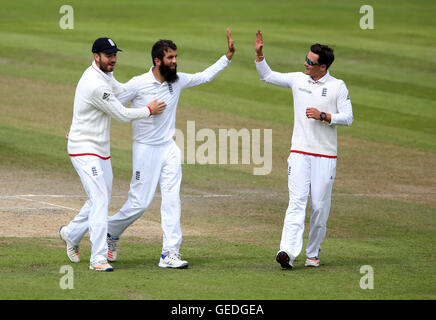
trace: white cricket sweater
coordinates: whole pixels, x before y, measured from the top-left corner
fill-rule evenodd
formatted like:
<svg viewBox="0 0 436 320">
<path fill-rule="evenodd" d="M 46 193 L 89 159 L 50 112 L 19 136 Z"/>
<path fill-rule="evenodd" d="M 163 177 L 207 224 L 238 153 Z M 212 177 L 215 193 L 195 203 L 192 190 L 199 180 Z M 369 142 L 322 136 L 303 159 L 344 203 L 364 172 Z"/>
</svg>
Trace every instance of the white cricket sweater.
<svg viewBox="0 0 436 320">
<path fill-rule="evenodd" d="M 341 80 L 335 78 L 328 73 L 316 82 L 308 75 L 301 72 L 283 73 L 272 71 L 264 59 L 260 62 L 256 62 L 256 67 L 261 80 L 267 83 L 283 87 L 291 88 L 293 94 L 294 110 L 294 125 L 291 146 L 291 152 L 298 152 L 306 154 L 335 158 L 337 157 L 337 134 L 336 125 L 351 126 L 353 119 L 352 107 L 346 84 Z M 310 107 L 316 108 L 322 112 L 331 113 L 331 122 L 329 123 L 318 120 L 307 118 L 305 110 Z"/>
<path fill-rule="evenodd" d="M 78 83 L 75 94 L 73 116 L 68 138 L 68 152 L 70 156 L 93 155 L 105 159 L 110 158 L 110 127 L 111 117 L 121 122 L 128 122 L 137 119 L 149 117 L 149 110 L 146 104 L 139 108 L 135 109 L 125 108 L 115 97 L 116 94 L 120 94 L 123 90 L 122 86 L 113 76 L 112 72 L 107 74 L 100 70 L 94 60 L 92 65 L 86 69 Z"/>
<path fill-rule="evenodd" d="M 178 72 L 178 80 L 171 84 L 165 81 L 161 83 L 157 81 L 152 71 L 154 67 L 150 68 L 149 72 L 134 77 L 124 84 L 125 91 L 116 97 L 124 105 L 131 102 L 131 108 L 137 108 L 148 104 L 155 99 L 166 102 L 166 107 L 163 113 L 140 119 L 133 122 L 133 139 L 138 142 L 151 145 L 159 145 L 165 143 L 173 138 L 175 132 L 176 114 L 179 99 L 182 89 L 197 86 L 208 82 L 212 80 L 224 69 L 228 66 L 231 61 L 224 55 L 216 62 L 201 72 L 190 74 Z"/>
</svg>

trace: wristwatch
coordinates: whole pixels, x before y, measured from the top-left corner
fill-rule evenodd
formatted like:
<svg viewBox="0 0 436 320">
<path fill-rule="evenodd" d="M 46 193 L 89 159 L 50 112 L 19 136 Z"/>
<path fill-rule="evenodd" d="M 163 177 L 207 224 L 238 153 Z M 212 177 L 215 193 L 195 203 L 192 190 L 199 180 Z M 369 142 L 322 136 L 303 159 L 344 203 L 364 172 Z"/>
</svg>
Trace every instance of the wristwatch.
<svg viewBox="0 0 436 320">
<path fill-rule="evenodd" d="M 321 121 L 325 121 L 326 119 L 326 113 L 325 112 L 321 112 L 320 115 L 320 119 Z"/>
</svg>

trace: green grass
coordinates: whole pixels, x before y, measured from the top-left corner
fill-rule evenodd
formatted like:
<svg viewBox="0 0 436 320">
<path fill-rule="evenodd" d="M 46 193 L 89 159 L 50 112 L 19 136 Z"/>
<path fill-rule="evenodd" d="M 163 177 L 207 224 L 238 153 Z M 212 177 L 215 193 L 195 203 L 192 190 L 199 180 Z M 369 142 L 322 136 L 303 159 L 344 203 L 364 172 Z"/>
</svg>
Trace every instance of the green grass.
<svg viewBox="0 0 436 320">
<path fill-rule="evenodd" d="M 62 172 L 66 185 L 72 181 L 79 182 L 66 153 L 65 135 L 71 122 L 74 90 L 78 80 L 91 61 L 90 49 L 94 38 L 109 35 L 124 51 L 119 54 L 115 75 L 122 82 L 149 70 L 151 45 L 159 38 L 170 38 L 178 44 L 179 71 L 192 73 L 204 69 L 226 52 L 225 29 L 231 27 L 237 50 L 230 66 L 211 83 L 184 91 L 180 97 L 177 127 L 184 130 L 187 120 L 197 120 L 197 129 L 218 124 L 223 128 L 273 128 L 273 170 L 269 176 L 252 176 L 252 166 L 212 165 L 183 165 L 182 197 L 205 192 L 212 194 L 231 194 L 232 198 L 184 198 L 182 226 L 202 234 L 185 236 L 181 251 L 191 265 L 188 270 L 160 270 L 157 265 L 162 239 L 145 240 L 140 237 L 125 237 L 120 244 L 120 259 L 113 274 L 97 274 L 88 270 L 89 248 L 88 238 L 82 241 L 82 263 L 74 265 L 74 290 L 61 290 L 59 268 L 68 263 L 61 240 L 51 237 L 30 238 L 0 237 L 0 299 L 195 299 L 304 299 L 436 299 L 435 249 L 436 137 L 436 84 L 432 79 L 436 70 L 434 36 L 436 29 L 434 1 L 328 1 L 262 1 L 258 0 L 170 1 L 71 1 L 75 14 L 74 30 L 60 30 L 59 1 L 0 1 L 0 172 L 24 171 L 43 176 Z M 259 80 L 254 64 L 255 31 L 263 29 L 266 58 L 272 69 L 283 72 L 301 71 L 304 56 L 314 41 L 334 46 L 336 57 L 330 74 L 345 81 L 350 92 L 355 120 L 351 128 L 339 128 L 339 162 L 326 238 L 323 244 L 322 265 L 318 270 L 304 268 L 304 249 L 294 271 L 282 271 L 274 259 L 279 244 L 287 197 L 286 165 L 293 117 L 291 91 L 268 85 Z M 128 184 L 131 172 L 131 126 L 113 122 L 111 132 L 114 185 Z M 372 4 L 375 14 L 375 30 L 361 30 L 359 9 L 362 4 Z M 362 290 L 359 286 L 362 265 L 371 265 L 374 270 L 374 290 Z M 25 180 L 26 193 L 45 193 L 44 185 L 33 186 L 31 180 Z M 159 223 L 159 208 L 152 208 L 144 218 Z M 8 195 L 8 181 L 0 179 L 3 195 Z M 59 193 L 65 192 L 59 184 Z"/>
<path fill-rule="evenodd" d="M 323 248 L 329 252 L 319 269 L 304 268 L 302 259 L 297 260 L 295 269 L 291 272 L 282 270 L 271 262 L 276 250 L 265 246 L 231 242 L 219 242 L 212 238 L 187 237 L 184 241 L 184 254 L 190 258 L 191 268 L 184 270 L 169 270 L 157 268 L 160 246 L 158 242 L 143 244 L 139 238 L 130 238 L 120 245 L 120 261 L 113 264 L 117 271 L 109 274 L 98 274 L 89 271 L 87 262 L 73 265 L 74 275 L 74 290 L 62 290 L 59 285 L 62 275 L 60 269 L 62 265 L 71 265 L 60 248 L 58 239 L 1 239 L 0 244 L 9 246 L 6 260 L 3 254 L 0 261 L 3 288 L 14 288 L 2 292 L 2 299 L 88 299 L 207 300 L 221 299 L 254 300 L 284 299 L 289 300 L 322 299 L 418 299 L 424 297 L 434 299 L 434 279 L 429 279 L 433 267 L 425 255 L 411 254 L 413 247 L 406 251 L 398 247 L 395 239 L 330 239 Z M 373 266 L 375 277 L 373 290 L 361 290 L 360 285 L 360 266 L 369 265 Z M 89 245 L 85 244 L 82 249 L 82 259 L 89 259 Z M 407 259 L 399 258 L 405 254 L 410 254 Z M 419 243 L 414 242 L 414 247 L 419 247 Z M 391 248 L 390 252 L 385 252 L 385 248 Z"/>
</svg>

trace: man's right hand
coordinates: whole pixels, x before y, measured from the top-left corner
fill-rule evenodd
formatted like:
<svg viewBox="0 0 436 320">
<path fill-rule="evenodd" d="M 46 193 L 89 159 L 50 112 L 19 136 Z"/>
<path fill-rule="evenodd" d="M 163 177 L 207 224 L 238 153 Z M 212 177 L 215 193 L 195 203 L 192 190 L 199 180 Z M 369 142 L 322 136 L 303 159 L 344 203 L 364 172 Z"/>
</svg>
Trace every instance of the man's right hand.
<svg viewBox="0 0 436 320">
<path fill-rule="evenodd" d="M 158 102 L 157 99 L 153 100 L 148 106 L 150 108 L 151 114 L 151 115 L 155 115 L 160 114 L 163 112 L 166 107 L 166 103 L 162 101 L 163 102 Z"/>
<path fill-rule="evenodd" d="M 260 30 L 258 30 L 256 34 L 256 40 L 254 48 L 256 53 L 256 61 L 260 62 L 261 61 L 264 59 L 263 54 L 263 42 L 262 31 Z"/>
</svg>

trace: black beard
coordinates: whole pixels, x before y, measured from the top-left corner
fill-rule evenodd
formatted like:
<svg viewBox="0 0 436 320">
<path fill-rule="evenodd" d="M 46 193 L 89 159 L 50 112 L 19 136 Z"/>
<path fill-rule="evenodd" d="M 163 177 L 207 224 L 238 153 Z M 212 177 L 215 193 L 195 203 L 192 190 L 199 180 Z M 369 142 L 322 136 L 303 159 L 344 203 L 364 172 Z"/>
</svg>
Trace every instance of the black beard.
<svg viewBox="0 0 436 320">
<path fill-rule="evenodd" d="M 164 64 L 161 64 L 160 68 L 159 66 L 159 71 L 160 73 L 168 83 L 172 83 L 178 80 L 177 69 L 177 65 L 174 70 Z"/>
<path fill-rule="evenodd" d="M 108 73 L 113 71 L 109 71 L 108 69 L 101 66 L 100 65 L 100 70 L 104 72 L 104 73 Z"/>
</svg>

